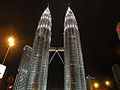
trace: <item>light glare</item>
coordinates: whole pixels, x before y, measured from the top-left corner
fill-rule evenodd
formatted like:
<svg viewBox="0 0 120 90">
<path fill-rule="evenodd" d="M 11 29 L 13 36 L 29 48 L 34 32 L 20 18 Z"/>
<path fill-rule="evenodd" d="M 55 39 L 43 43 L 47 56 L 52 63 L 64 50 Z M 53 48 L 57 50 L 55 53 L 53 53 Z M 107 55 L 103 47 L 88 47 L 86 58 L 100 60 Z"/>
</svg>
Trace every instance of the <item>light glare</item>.
<svg viewBox="0 0 120 90">
<path fill-rule="evenodd" d="M 11 36 L 8 40 L 9 44 L 9 46 L 14 46 L 14 40 Z"/>
<path fill-rule="evenodd" d="M 106 85 L 109 86 L 110 86 L 110 82 L 108 81 L 106 81 Z"/>
<path fill-rule="evenodd" d="M 14 40 L 11 36 L 8 40 L 8 42 L 13 42 Z"/>
<path fill-rule="evenodd" d="M 98 83 L 94 83 L 94 87 L 97 88 L 99 87 L 99 84 Z"/>
<path fill-rule="evenodd" d="M 12 42 L 8 44 L 10 45 L 8 46 L 14 46 L 14 43 Z"/>
</svg>

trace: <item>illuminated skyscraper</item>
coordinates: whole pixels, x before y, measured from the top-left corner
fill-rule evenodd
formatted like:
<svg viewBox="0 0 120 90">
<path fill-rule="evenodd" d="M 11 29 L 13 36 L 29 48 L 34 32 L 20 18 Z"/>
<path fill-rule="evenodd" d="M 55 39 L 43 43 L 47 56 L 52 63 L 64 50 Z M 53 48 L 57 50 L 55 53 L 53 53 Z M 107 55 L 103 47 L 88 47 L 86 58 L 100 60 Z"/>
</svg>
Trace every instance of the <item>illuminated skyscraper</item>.
<svg viewBox="0 0 120 90">
<path fill-rule="evenodd" d="M 33 50 L 30 62 L 31 65 L 30 66 L 28 83 L 27 90 L 46 90 L 47 81 L 48 67 L 49 53 L 49 49 L 51 38 L 51 14 L 49 10 L 49 7 L 47 7 L 47 8 L 43 13 L 38 24 L 38 27 L 37 28 L 35 37 L 33 45 Z"/>
<path fill-rule="evenodd" d="M 69 6 L 65 16 L 64 29 L 64 48 L 62 48 L 50 47 L 51 37 L 51 25 L 52 27 L 51 18 L 51 14 L 49 9 L 47 6 L 47 8 L 43 13 L 38 24 L 37 30 L 36 31 L 35 38 L 33 44 L 33 48 L 29 49 L 31 53 L 29 57 L 26 53 L 22 59 L 22 64 L 20 64 L 19 70 L 14 87 L 14 90 L 46 90 L 47 86 L 48 67 L 49 56 L 49 52 L 51 51 L 55 51 L 55 53 L 57 52 L 59 57 L 61 58 L 60 53 L 59 55 L 58 51 L 64 51 L 64 58 L 65 64 L 62 59 L 62 61 L 64 64 L 64 69 L 65 73 L 64 75 L 65 81 L 64 79 L 65 86 L 65 90 L 86 90 L 86 84 L 84 68 L 82 52 L 82 50 L 80 42 L 80 37 L 76 20 L 74 15 Z M 28 68 L 26 69 L 27 71 L 20 69 L 24 67 Z M 29 61 L 26 65 L 26 60 L 28 61 L 29 58 Z M 53 58 L 54 56 L 56 54 L 53 54 Z M 25 72 L 25 74 L 21 74 L 24 72 Z M 19 71 L 22 70 L 21 72 Z M 51 60 L 50 61 L 51 63 Z"/>
<path fill-rule="evenodd" d="M 25 46 L 24 49 L 24 51 L 20 64 L 14 85 L 14 90 L 46 90 L 47 82 L 48 67 L 49 55 L 49 50 L 51 39 L 51 25 L 52 27 L 51 18 L 51 14 L 48 6 L 45 11 L 43 13 L 38 24 L 33 45 L 33 48 L 28 47 L 30 46 Z"/>
<path fill-rule="evenodd" d="M 13 90 L 26 90 L 27 86 L 28 76 L 28 72 L 29 68 L 28 70 L 29 67 L 30 59 L 32 51 L 32 48 L 30 46 L 26 45 L 23 49 L 23 53 L 21 58 L 18 70 L 18 74 L 16 76 L 15 83 L 14 81 L 14 86 Z"/>
<path fill-rule="evenodd" d="M 70 8 L 69 6 L 68 8 L 65 16 L 64 29 L 64 60 L 65 58 L 64 63 L 65 61 L 64 70 L 64 82 L 65 90 L 87 90 L 86 86 L 86 82 L 84 69 L 83 58 L 82 54 L 82 50 L 80 42 L 80 38 L 77 22 L 75 18 L 74 14 Z"/>
<path fill-rule="evenodd" d="M 117 85 L 119 90 L 120 90 L 120 68 L 118 64 L 114 64 L 112 67 L 112 69 L 115 79 Z"/>
</svg>

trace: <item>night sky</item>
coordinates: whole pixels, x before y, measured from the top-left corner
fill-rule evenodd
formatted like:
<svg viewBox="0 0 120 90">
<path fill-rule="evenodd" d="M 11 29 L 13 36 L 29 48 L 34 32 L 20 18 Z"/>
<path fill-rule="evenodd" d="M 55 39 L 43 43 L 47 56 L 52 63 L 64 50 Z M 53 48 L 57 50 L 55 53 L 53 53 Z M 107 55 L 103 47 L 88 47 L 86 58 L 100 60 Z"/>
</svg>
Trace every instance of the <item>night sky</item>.
<svg viewBox="0 0 120 90">
<path fill-rule="evenodd" d="M 102 83 L 106 80 L 110 80 L 113 84 L 114 87 L 114 83 L 115 85 L 114 78 L 112 72 L 112 67 L 115 63 L 120 65 L 120 42 L 117 36 L 116 27 L 117 24 L 120 19 L 120 0 L 66 0 L 47 0 L 49 1 L 43 0 L 0 0 L 0 63 L 2 63 L 3 58 L 8 47 L 7 42 L 8 44 L 7 40 L 9 36 L 13 36 L 15 39 L 15 46 L 11 48 L 10 52 L 5 63 L 7 67 L 7 69 L 3 79 L 0 83 L 0 90 L 6 90 L 5 87 L 7 84 L 7 80 L 8 76 L 12 75 L 15 79 L 17 72 L 18 65 L 21 57 L 22 51 L 22 49 L 26 44 L 32 46 L 36 29 L 41 15 L 46 8 L 49 2 L 49 5 L 52 16 L 52 39 L 51 46 L 54 47 L 63 47 L 63 40 L 64 20 L 65 12 L 66 12 L 68 5 L 70 2 L 70 6 L 74 13 L 77 21 L 78 23 L 80 34 L 81 39 L 81 43 L 83 54 L 85 69 L 86 76 L 89 74 L 97 80 Z M 49 66 L 48 85 L 48 89 L 46 90 L 63 90 L 64 84 L 64 66 L 57 55 L 56 55 L 53 60 L 50 64 Z M 53 53 L 51 53 L 50 56 L 51 57 Z M 62 55 L 63 57 L 63 53 L 59 53 Z"/>
</svg>

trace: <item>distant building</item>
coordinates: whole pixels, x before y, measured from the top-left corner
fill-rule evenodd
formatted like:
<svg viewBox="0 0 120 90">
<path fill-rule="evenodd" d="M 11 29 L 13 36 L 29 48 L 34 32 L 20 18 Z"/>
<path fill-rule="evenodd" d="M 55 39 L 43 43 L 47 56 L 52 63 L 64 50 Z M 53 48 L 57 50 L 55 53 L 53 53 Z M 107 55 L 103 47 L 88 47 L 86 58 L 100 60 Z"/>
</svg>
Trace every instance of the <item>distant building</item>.
<svg viewBox="0 0 120 90">
<path fill-rule="evenodd" d="M 13 90 L 26 90 L 27 83 L 28 77 L 28 70 L 29 72 L 28 68 L 29 70 L 30 58 L 32 50 L 33 49 L 29 46 L 27 45 L 23 48 L 23 52 L 22 55 L 18 69 L 18 74 L 16 76 L 15 83 L 14 81 L 14 86 Z"/>
<path fill-rule="evenodd" d="M 120 23 L 119 21 L 116 28 L 116 32 L 117 30 L 119 41 L 120 39 Z"/>
<path fill-rule="evenodd" d="M 115 79 L 117 85 L 119 89 L 120 90 L 120 68 L 118 64 L 114 64 L 112 67 L 112 69 Z"/>
<path fill-rule="evenodd" d="M 93 90 L 94 89 L 94 85 L 95 79 L 89 75 L 86 77 L 87 89 L 88 90 Z"/>
</svg>

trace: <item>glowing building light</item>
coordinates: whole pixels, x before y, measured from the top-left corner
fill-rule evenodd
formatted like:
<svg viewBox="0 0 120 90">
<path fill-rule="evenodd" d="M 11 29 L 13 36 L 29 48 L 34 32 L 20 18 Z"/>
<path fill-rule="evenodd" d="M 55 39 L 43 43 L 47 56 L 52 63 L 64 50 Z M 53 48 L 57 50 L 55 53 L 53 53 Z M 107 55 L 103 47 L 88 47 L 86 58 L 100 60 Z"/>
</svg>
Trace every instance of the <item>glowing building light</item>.
<svg viewBox="0 0 120 90">
<path fill-rule="evenodd" d="M 117 32 L 119 32 L 120 30 L 119 26 L 117 29 Z"/>
<path fill-rule="evenodd" d="M 23 50 L 25 51 L 26 49 L 24 46 Z"/>
<path fill-rule="evenodd" d="M 14 88 L 13 87 L 12 84 L 9 88 L 10 89 Z"/>
<path fill-rule="evenodd" d="M 120 39 L 120 22 L 118 22 L 116 29 L 118 35 L 119 41 Z"/>
</svg>

